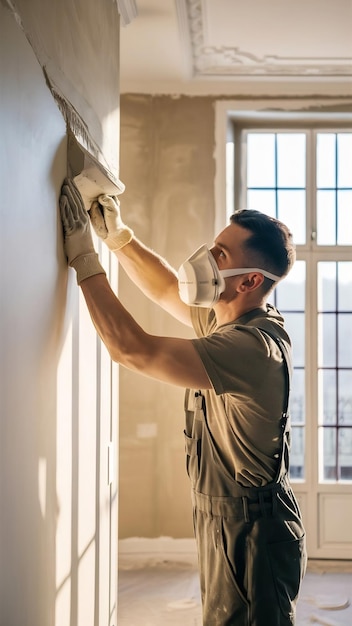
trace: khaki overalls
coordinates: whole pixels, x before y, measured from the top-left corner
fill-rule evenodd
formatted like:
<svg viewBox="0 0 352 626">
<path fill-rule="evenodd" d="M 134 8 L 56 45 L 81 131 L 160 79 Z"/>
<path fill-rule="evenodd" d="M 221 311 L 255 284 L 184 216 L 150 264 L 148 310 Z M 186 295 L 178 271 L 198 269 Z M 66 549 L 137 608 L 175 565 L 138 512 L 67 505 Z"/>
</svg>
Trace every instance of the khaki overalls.
<svg viewBox="0 0 352 626">
<path fill-rule="evenodd" d="M 288 459 L 289 443 L 288 406 L 290 375 L 289 358 L 285 345 L 277 337 L 272 336 L 281 349 L 285 364 L 287 384 L 286 403 L 281 418 L 282 439 L 278 461 L 278 470 L 274 481 L 263 487 L 246 488 L 237 483 L 225 467 L 211 434 L 207 422 L 205 400 L 201 392 L 187 392 L 185 401 L 186 427 L 185 431 L 187 470 L 191 481 L 194 527 L 198 551 L 204 626 L 292 626 L 295 622 L 295 606 L 299 589 L 306 567 L 305 537 L 299 509 L 288 480 Z"/>
</svg>

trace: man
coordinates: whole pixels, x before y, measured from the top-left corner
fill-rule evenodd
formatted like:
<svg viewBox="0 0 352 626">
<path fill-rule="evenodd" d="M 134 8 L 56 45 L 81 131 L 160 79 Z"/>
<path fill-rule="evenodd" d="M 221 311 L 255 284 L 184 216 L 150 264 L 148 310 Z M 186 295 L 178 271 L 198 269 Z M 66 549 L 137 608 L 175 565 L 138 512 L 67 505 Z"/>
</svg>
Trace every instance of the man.
<svg viewBox="0 0 352 626">
<path fill-rule="evenodd" d="M 278 311 L 266 303 L 268 295 L 279 280 L 288 273 L 296 258 L 290 232 L 282 223 L 257 211 L 243 210 L 234 214 L 229 225 L 217 236 L 211 250 L 202 245 L 181 267 L 178 275 L 162 258 L 139 242 L 121 219 L 119 206 L 115 199 L 104 195 L 93 203 L 88 216 L 77 188 L 70 179 L 63 184 L 60 205 L 68 263 L 74 268 L 94 324 L 114 361 L 150 377 L 187 388 L 185 404 L 187 470 L 191 481 L 194 524 L 198 550 L 204 626 L 292 626 L 295 622 L 295 605 L 306 566 L 305 537 L 299 509 L 289 484 L 288 463 L 290 428 L 288 418 L 289 386 L 291 363 L 290 341 Z M 90 220 L 96 232 L 114 253 L 133 282 L 150 298 L 179 320 L 195 329 L 197 337 L 192 340 L 150 335 L 143 330 L 126 310 L 111 289 L 93 246 L 90 229 Z"/>
</svg>

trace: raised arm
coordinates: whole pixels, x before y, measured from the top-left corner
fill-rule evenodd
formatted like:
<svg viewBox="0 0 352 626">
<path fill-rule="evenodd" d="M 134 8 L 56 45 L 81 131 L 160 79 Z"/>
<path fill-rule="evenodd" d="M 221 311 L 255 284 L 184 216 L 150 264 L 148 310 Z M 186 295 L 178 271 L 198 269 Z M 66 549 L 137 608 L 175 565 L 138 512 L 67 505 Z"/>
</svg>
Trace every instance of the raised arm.
<svg viewBox="0 0 352 626">
<path fill-rule="evenodd" d="M 60 201 L 60 210 L 63 227 L 65 251 L 70 265 L 76 270 L 78 283 L 82 289 L 92 320 L 98 333 L 105 344 L 113 360 L 129 368 L 159 380 L 183 387 L 210 389 L 211 385 L 203 364 L 191 340 L 150 335 L 141 328 L 121 303 L 111 288 L 95 251 L 91 235 L 89 219 L 78 190 L 69 180 L 63 186 Z"/>
<path fill-rule="evenodd" d="M 211 385 L 202 361 L 191 340 L 171 337 L 162 337 L 146 333 L 122 305 L 110 287 L 105 275 L 101 274 L 84 279 L 80 284 L 93 322 L 99 335 L 107 348 L 112 359 L 130 369 L 141 373 L 152 378 L 178 386 L 187 387 L 194 389 L 209 389 Z"/>
<path fill-rule="evenodd" d="M 168 263 L 168 262 L 155 252 L 147 247 L 135 237 L 133 231 L 123 223 L 120 213 L 120 208 L 117 199 L 106 195 L 99 196 L 99 202 L 94 202 L 89 212 L 92 225 L 96 233 L 117 257 L 120 263 L 130 278 L 146 296 L 184 324 L 191 326 L 190 308 L 179 298 L 177 273 Z"/>
</svg>

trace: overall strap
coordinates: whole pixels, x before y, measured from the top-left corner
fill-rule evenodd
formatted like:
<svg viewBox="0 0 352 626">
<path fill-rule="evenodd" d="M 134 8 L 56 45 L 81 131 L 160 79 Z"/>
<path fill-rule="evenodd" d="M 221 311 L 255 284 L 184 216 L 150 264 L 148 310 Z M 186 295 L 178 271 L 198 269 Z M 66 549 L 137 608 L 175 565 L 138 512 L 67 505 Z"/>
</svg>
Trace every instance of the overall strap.
<svg viewBox="0 0 352 626">
<path fill-rule="evenodd" d="M 257 327 L 262 331 L 271 337 L 276 344 L 279 348 L 282 354 L 284 360 L 285 366 L 286 389 L 285 396 L 285 400 L 283 413 L 288 413 L 290 392 L 291 388 L 291 384 L 293 372 L 292 362 L 286 345 L 284 341 L 279 337 L 267 329 L 267 328 Z"/>
<path fill-rule="evenodd" d="M 279 337 L 266 328 L 258 327 L 261 331 L 270 336 L 279 348 L 283 357 L 285 368 L 285 398 L 281 420 L 282 436 L 282 441 L 281 460 L 275 482 L 278 482 L 289 470 L 290 431 L 289 414 L 289 405 L 291 385 L 293 371 L 292 362 L 285 342 Z"/>
</svg>

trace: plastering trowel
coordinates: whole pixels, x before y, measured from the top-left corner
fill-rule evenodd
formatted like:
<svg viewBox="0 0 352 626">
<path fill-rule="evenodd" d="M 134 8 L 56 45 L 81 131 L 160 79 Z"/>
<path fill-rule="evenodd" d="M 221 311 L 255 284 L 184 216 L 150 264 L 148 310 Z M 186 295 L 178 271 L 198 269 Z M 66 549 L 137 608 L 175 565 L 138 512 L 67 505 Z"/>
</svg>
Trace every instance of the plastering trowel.
<svg viewBox="0 0 352 626">
<path fill-rule="evenodd" d="M 116 196 L 124 192 L 125 186 L 107 167 L 103 165 L 87 151 L 72 132 L 68 130 L 68 176 L 73 179 L 82 196 L 86 210 L 89 210 L 93 201 L 97 199 L 100 194 L 106 194 Z"/>
</svg>

